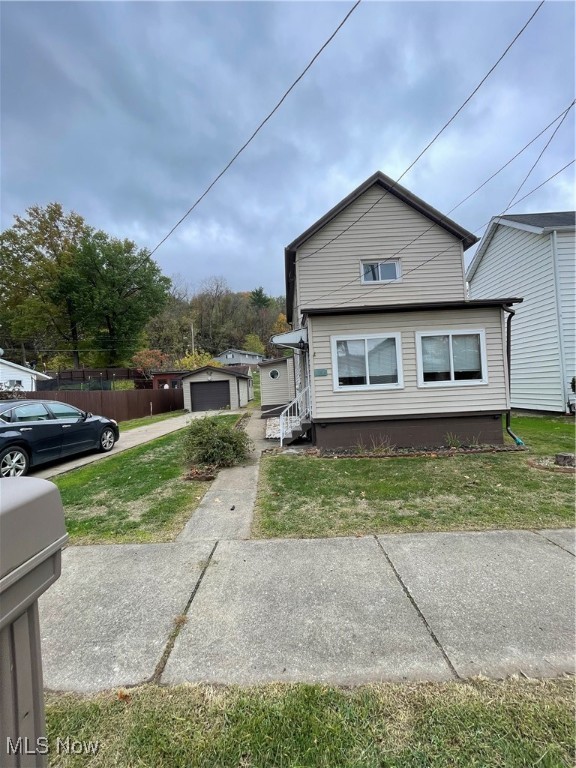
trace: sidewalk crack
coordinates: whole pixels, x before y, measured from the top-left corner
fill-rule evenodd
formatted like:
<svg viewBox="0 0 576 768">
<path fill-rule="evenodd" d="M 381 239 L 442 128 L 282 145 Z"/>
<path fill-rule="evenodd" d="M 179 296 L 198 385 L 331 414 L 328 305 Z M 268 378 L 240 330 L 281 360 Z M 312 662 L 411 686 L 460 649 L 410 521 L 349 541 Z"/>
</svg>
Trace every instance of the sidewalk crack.
<svg viewBox="0 0 576 768">
<path fill-rule="evenodd" d="M 210 565 L 215 551 L 219 543 L 217 539 L 205 563 L 200 575 L 183 611 L 174 621 L 174 626 L 168 638 L 162 655 L 157 665 L 153 674 L 148 682 L 158 685 L 174 646 L 176 640 L 183 626 L 192 603 L 199 589 L 207 570 Z"/>
<path fill-rule="evenodd" d="M 377 544 L 381 550 L 408 599 L 412 605 L 433 641 L 441 653 L 445 661 L 451 672 L 456 679 L 461 679 L 459 675 L 439 640 L 404 582 L 378 537 L 374 536 Z"/>
<path fill-rule="evenodd" d="M 550 543 L 571 555 L 573 557 L 575 557 L 574 553 L 573 553 L 557 542 L 547 536 L 540 530 L 533 529 L 532 532 L 540 536 Z"/>
</svg>

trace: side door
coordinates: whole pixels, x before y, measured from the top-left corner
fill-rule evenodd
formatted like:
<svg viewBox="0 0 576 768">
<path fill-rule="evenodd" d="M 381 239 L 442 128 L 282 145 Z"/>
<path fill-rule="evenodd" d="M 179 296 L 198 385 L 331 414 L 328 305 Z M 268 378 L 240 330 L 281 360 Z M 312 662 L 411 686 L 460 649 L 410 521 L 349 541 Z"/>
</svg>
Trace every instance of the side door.
<svg viewBox="0 0 576 768">
<path fill-rule="evenodd" d="M 11 422 L 14 432 L 19 433 L 31 452 L 31 463 L 35 465 L 59 458 L 61 453 L 62 431 L 60 424 L 54 419 L 43 403 L 30 403 L 12 408 Z"/>
<path fill-rule="evenodd" d="M 48 406 L 60 427 L 62 442 L 61 455 L 65 456 L 90 450 L 97 446 L 98 432 L 93 422 L 87 419 L 82 411 L 68 404 L 59 402 L 51 402 Z"/>
</svg>

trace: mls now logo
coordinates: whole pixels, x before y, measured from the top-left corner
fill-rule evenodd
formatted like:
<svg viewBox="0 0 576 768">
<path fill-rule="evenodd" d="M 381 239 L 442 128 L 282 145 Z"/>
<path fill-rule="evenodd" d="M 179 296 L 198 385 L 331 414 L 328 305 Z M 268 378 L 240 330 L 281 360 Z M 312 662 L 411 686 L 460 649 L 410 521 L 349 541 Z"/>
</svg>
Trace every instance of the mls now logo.
<svg viewBox="0 0 576 768">
<path fill-rule="evenodd" d="M 48 753 L 49 749 L 48 739 L 45 737 L 40 737 L 35 740 L 33 740 L 28 737 L 19 737 L 14 741 L 9 737 L 7 737 L 6 750 L 8 755 L 33 755 L 37 754 L 44 755 Z"/>
<path fill-rule="evenodd" d="M 6 749 L 8 755 L 46 755 L 50 750 L 48 739 L 45 737 L 40 737 L 35 740 L 33 740 L 28 737 L 18 737 L 15 741 L 7 736 Z M 90 754 L 94 755 L 98 752 L 99 746 L 99 741 L 83 741 L 75 740 L 69 737 L 63 738 L 57 737 L 55 745 L 55 752 L 58 754 L 73 754 L 77 755 L 84 754 L 88 755 Z"/>
</svg>

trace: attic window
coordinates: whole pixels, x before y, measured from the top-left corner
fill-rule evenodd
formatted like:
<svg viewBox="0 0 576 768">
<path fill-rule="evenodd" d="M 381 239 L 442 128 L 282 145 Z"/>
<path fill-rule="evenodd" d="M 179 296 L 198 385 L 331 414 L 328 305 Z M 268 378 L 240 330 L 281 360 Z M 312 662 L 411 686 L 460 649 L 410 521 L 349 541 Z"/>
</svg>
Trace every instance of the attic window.
<svg viewBox="0 0 576 768">
<path fill-rule="evenodd" d="M 361 267 L 362 283 L 386 283 L 400 280 L 401 275 L 400 268 L 400 262 L 397 258 L 378 262 L 362 262 Z"/>
</svg>

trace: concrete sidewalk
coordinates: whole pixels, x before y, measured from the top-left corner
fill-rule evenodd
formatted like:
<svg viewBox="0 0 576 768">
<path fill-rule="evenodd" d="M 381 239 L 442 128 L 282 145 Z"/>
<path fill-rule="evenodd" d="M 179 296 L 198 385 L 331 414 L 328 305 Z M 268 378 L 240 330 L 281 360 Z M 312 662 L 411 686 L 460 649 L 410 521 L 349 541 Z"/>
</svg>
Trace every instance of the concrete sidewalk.
<svg viewBox="0 0 576 768">
<path fill-rule="evenodd" d="M 246 427 L 256 446 L 248 464 L 221 471 L 176 542 L 167 544 L 71 547 L 64 551 L 62 576 L 40 599 L 45 686 L 51 689 L 85 692 L 152 681 L 164 683 L 198 682 L 251 684 L 273 681 L 314 681 L 344 685 L 391 680 L 450 680 L 481 674 L 492 678 L 518 674 L 547 677 L 574 672 L 575 588 L 574 530 L 504 531 L 374 536 L 324 539 L 248 540 L 257 488 L 259 457 L 268 444 L 264 439 L 265 422 L 253 415 Z M 125 434 L 123 449 L 184 426 L 188 415 Z M 181 627 L 172 646 L 175 621 Z"/>
<path fill-rule="evenodd" d="M 86 692 L 152 680 L 164 683 L 194 681 L 247 684 L 274 681 L 317 681 L 341 685 L 388 680 L 446 680 L 480 674 L 491 677 L 521 674 L 546 677 L 574 672 L 574 530 L 395 535 L 309 540 L 243 541 L 187 538 L 171 544 L 71 547 L 63 553 L 63 575 L 40 600 L 45 687 L 52 689 Z M 166 660 L 161 661 L 177 618 L 185 613 L 187 617 Z"/>
</svg>

